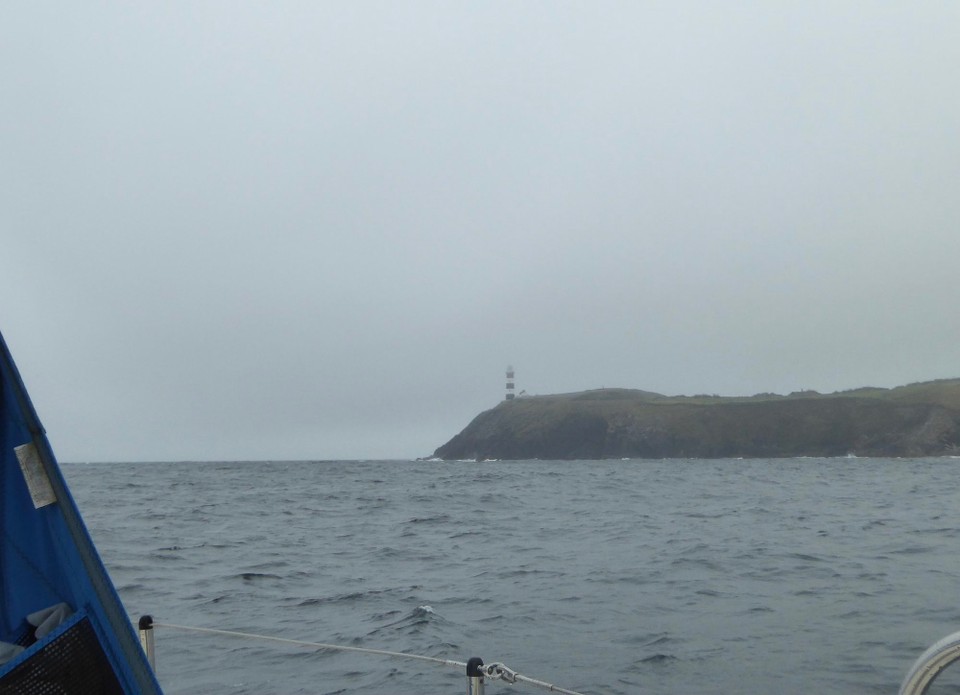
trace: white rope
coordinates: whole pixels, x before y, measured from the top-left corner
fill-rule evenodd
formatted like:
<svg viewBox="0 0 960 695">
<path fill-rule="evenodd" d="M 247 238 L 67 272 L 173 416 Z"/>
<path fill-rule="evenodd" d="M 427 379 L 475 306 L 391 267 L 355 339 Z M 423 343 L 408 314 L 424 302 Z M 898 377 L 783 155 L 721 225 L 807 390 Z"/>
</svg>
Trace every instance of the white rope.
<svg viewBox="0 0 960 695">
<path fill-rule="evenodd" d="M 375 649 L 314 642 L 235 631 L 197 627 L 161 622 L 152 622 L 154 627 L 165 628 L 217 635 L 255 639 L 315 649 L 324 649 L 353 652 L 423 661 L 465 670 L 467 664 L 462 662 L 406 653 Z M 547 682 L 527 677 L 515 672 L 498 662 L 479 667 L 485 676 L 495 679 L 501 679 L 508 683 L 520 681 L 549 691 L 569 695 L 584 695 L 576 691 L 565 689 Z"/>
</svg>

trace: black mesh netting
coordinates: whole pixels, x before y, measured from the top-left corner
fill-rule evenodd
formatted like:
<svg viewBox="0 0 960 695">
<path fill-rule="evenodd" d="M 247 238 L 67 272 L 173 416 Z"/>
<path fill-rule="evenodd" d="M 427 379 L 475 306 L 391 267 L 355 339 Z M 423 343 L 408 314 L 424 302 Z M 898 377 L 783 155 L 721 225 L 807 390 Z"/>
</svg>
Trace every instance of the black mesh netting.
<svg viewBox="0 0 960 695">
<path fill-rule="evenodd" d="M 88 620 L 84 619 L 46 645 L 30 658 L 0 678 L 0 695 L 124 695 L 122 690 Z"/>
</svg>

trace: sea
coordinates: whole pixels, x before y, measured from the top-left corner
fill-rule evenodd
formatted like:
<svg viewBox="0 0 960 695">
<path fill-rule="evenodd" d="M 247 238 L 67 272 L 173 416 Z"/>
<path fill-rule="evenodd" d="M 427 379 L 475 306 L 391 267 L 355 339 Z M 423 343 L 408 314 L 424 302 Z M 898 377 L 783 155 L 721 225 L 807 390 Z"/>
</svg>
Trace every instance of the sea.
<svg viewBox="0 0 960 695">
<path fill-rule="evenodd" d="M 179 462 L 173 463 L 68 463 L 61 466 L 92 537 L 133 621 L 145 613 L 161 624 L 239 632 L 291 640 L 284 642 L 156 627 L 157 676 L 166 693 L 454 694 L 466 692 L 466 676 L 458 666 L 300 645 L 301 641 L 400 652 L 459 662 L 478 656 L 486 663 L 500 662 L 521 675 L 585 694 L 896 693 L 910 666 L 931 643 L 960 628 L 960 459 L 808 459 L 744 460 Z M 486 680 L 486 693 L 544 692 L 530 685 Z M 957 692 L 960 677 L 946 670 L 930 692 Z"/>
</svg>

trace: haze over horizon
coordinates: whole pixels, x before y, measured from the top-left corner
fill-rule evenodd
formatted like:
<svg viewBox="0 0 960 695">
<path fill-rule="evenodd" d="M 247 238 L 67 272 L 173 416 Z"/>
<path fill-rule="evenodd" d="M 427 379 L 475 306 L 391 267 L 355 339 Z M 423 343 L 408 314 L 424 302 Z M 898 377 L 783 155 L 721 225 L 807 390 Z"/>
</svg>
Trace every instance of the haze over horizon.
<svg viewBox="0 0 960 695">
<path fill-rule="evenodd" d="M 517 389 L 540 394 L 619 386 L 675 395 L 847 390 L 960 376 L 957 259 L 960 255 L 960 93 L 955 86 L 960 59 L 960 5 L 952 3 L 787 2 L 501 3 L 378 2 L 318 3 L 282 1 L 273 3 L 100 4 L 9 2 L 0 6 L 0 161 L 3 249 L 0 253 L 0 325 L 59 458 L 64 461 L 394 458 L 424 457 L 503 397 L 505 366 L 517 368 Z"/>
</svg>

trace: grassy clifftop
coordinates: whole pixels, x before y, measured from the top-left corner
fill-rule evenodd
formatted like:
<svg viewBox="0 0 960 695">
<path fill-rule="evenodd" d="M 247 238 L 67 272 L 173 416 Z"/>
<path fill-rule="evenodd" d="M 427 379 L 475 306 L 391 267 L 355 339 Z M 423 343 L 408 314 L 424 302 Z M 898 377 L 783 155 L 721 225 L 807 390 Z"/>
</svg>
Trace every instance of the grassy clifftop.
<svg viewBox="0 0 960 695">
<path fill-rule="evenodd" d="M 476 417 L 462 432 L 435 451 L 435 457 L 446 459 L 570 459 L 694 457 L 699 458 L 825 456 L 931 456 L 960 453 L 960 378 L 919 383 L 892 389 L 866 388 L 829 394 L 806 391 L 788 395 L 760 394 L 749 397 L 690 396 L 672 397 L 645 391 L 609 389 L 546 396 L 526 397 L 504 402 Z"/>
</svg>

